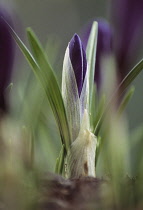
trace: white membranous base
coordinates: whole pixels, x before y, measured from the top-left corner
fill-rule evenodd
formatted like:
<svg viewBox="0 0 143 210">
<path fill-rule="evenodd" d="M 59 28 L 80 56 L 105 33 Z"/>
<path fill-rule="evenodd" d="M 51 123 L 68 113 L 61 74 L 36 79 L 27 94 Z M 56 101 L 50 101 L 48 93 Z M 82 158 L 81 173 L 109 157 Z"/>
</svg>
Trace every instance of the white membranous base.
<svg viewBox="0 0 143 210">
<path fill-rule="evenodd" d="M 67 156 L 67 173 L 66 173 L 68 178 L 78 178 L 84 176 L 91 176 L 95 177 L 95 155 L 97 139 L 94 134 L 90 131 L 89 124 L 89 116 L 87 110 L 85 110 L 79 134 L 75 141 L 72 144 Z"/>
</svg>

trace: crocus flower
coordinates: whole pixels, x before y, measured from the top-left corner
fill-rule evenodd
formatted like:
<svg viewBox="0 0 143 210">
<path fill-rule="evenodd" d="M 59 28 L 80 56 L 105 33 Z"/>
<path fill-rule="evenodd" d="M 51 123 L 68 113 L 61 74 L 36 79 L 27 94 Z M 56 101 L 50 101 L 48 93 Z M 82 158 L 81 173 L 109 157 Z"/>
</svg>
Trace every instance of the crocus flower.
<svg viewBox="0 0 143 210">
<path fill-rule="evenodd" d="M 87 76 L 88 68 L 85 50 L 84 52 L 83 46 L 79 37 L 76 33 L 69 43 L 66 51 L 63 65 L 62 84 L 62 94 L 67 116 L 68 122 L 71 138 L 71 145 L 67 157 L 68 167 L 67 169 L 68 177 L 75 177 L 77 178 L 81 176 L 95 176 L 95 156 L 96 138 L 91 131 L 90 127 L 90 123 L 88 109 L 88 102 L 87 100 L 89 91 L 88 90 L 88 80 Z"/>
<path fill-rule="evenodd" d="M 9 31 L 8 27 L 6 23 L 7 21 L 10 25 L 11 23 L 11 18 L 3 7 L 0 7 L 0 108 L 2 112 L 7 112 L 8 110 L 7 102 L 6 101 L 5 90 L 9 84 L 10 82 L 12 70 L 13 63 L 14 57 L 14 43 Z M 6 22 L 4 20 L 5 18 Z"/>
<path fill-rule="evenodd" d="M 83 49 L 80 38 L 77 34 L 75 34 L 69 43 L 67 48 L 65 54 L 63 65 L 62 82 L 62 93 L 66 110 L 68 119 L 71 129 L 71 135 L 72 141 L 74 141 L 78 135 L 80 128 L 81 115 L 80 110 L 80 99 L 84 81 L 85 79 L 85 74 L 86 70 L 85 68 L 88 64 L 84 65 L 82 64 L 87 63 L 86 58 L 83 54 L 85 55 L 85 51 Z M 82 61 L 84 57 L 85 61 Z"/>
<path fill-rule="evenodd" d="M 85 77 L 87 69 L 87 66 L 86 55 L 79 37 L 76 33 L 69 43 L 67 48 L 66 51 L 63 65 L 62 84 L 62 89 L 63 97 L 66 109 L 67 109 L 67 113 L 69 122 L 71 125 L 71 135 L 73 140 L 75 140 L 78 135 L 80 129 L 80 125 L 81 119 L 82 118 L 85 107 L 83 97 L 86 97 L 86 93 L 82 93 L 85 88 L 84 89 L 82 88 L 86 86 L 86 81 Z"/>
</svg>

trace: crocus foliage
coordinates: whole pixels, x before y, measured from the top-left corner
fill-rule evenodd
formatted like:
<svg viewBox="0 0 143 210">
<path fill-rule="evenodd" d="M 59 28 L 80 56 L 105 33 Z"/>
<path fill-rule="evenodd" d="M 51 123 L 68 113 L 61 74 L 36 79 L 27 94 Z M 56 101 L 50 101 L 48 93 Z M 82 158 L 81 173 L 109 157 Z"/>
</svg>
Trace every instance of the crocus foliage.
<svg viewBox="0 0 143 210">
<path fill-rule="evenodd" d="M 9 84 L 10 82 L 12 72 L 12 68 L 14 59 L 14 43 L 12 37 L 10 33 L 9 28 L 4 19 L 5 19 L 10 25 L 12 21 L 7 11 L 1 5 L 0 8 L 0 108 L 2 112 L 7 112 L 8 110 L 8 108 L 5 95 L 5 90 Z"/>
<path fill-rule="evenodd" d="M 97 23 L 94 22 L 91 30 L 86 49 L 86 53 L 84 50 L 79 36 L 75 34 L 67 46 L 63 64 L 62 85 L 62 91 L 58 84 L 57 79 L 52 68 L 49 64 L 43 48 L 42 47 L 37 37 L 31 29 L 27 30 L 29 42 L 32 50 L 32 55 L 30 52 L 11 27 L 7 24 L 13 37 L 26 58 L 34 73 L 40 82 L 52 109 L 58 126 L 61 139 L 62 147 L 59 158 L 57 159 L 56 170 L 57 173 L 63 174 L 69 177 L 77 177 L 90 175 L 95 176 L 95 160 L 98 156 L 95 156 L 96 148 L 96 144 L 98 132 L 102 124 L 104 113 L 106 113 L 120 89 L 121 89 L 120 93 L 126 89 L 140 72 L 143 68 L 143 59 L 133 68 L 119 85 L 108 104 L 103 111 L 102 116 L 97 110 L 97 119 L 95 124 L 91 119 L 94 115 L 95 109 L 92 108 L 94 92 L 94 82 L 95 68 L 97 41 Z M 124 107 L 125 103 L 122 103 L 122 108 Z"/>
</svg>

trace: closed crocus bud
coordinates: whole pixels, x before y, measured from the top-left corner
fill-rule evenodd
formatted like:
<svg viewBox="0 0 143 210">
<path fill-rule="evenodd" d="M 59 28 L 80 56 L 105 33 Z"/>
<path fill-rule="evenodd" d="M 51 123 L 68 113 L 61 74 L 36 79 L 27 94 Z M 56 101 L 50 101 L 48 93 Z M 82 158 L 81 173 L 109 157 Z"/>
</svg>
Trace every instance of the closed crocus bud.
<svg viewBox="0 0 143 210">
<path fill-rule="evenodd" d="M 76 33 L 72 38 L 67 47 L 65 55 L 63 64 L 62 83 L 62 93 L 65 106 L 69 123 L 71 132 L 71 138 L 73 142 L 77 137 L 80 129 L 80 123 L 82 119 L 83 113 L 86 106 L 85 107 L 86 96 L 87 98 L 86 89 L 86 76 L 87 66 L 86 55 L 79 37 Z"/>
<path fill-rule="evenodd" d="M 112 0 L 111 8 L 112 20 L 114 28 L 114 46 L 117 63 L 118 69 L 118 71 L 120 75 L 120 80 L 122 80 L 128 72 L 129 70 L 129 66 L 134 64 L 133 63 L 135 56 L 136 58 L 136 53 L 140 43 L 142 40 L 143 24 L 143 1 L 141 0 L 135 1 L 137 0 Z"/>
<path fill-rule="evenodd" d="M 80 96 L 82 89 L 86 73 L 87 68 L 87 64 L 85 50 L 84 52 L 83 46 L 79 37 L 76 33 L 71 40 L 69 44 L 69 54 L 71 62 L 74 72 L 76 80 L 79 96 Z"/>
<path fill-rule="evenodd" d="M 83 46 L 79 37 L 76 33 L 69 43 L 66 51 L 63 64 L 62 85 L 62 94 L 66 112 L 67 116 L 70 133 L 71 139 L 70 146 L 67 155 L 67 160 L 66 158 L 67 163 L 66 176 L 72 178 L 78 178 L 82 176 L 95 176 L 95 154 L 96 142 L 97 142 L 96 138 L 92 132 L 90 128 L 90 122 L 88 110 L 88 92 L 89 94 L 88 77 L 89 69 L 87 68 L 87 64 L 86 55 Z"/>
<path fill-rule="evenodd" d="M 12 70 L 13 63 L 14 57 L 14 44 L 13 40 L 9 31 L 9 28 L 6 22 L 8 22 L 11 26 L 11 19 L 10 17 L 4 8 L 0 6 L 0 109 L 3 113 L 7 113 L 8 109 L 8 107 L 6 99 L 5 91 L 8 86 L 10 82 Z"/>
<path fill-rule="evenodd" d="M 112 52 L 112 31 L 110 26 L 107 21 L 103 20 L 104 19 L 99 19 L 98 21 L 97 19 L 98 25 L 98 31 L 97 48 L 96 56 L 95 73 L 95 80 L 97 87 L 98 88 L 99 88 L 101 81 L 101 72 L 104 72 L 104 70 L 101 70 L 102 66 L 102 58 L 106 56 L 109 56 Z M 86 49 L 88 40 L 91 30 L 92 23 L 90 23 L 87 27 L 83 34 L 82 39 L 84 46 L 85 50 Z"/>
</svg>

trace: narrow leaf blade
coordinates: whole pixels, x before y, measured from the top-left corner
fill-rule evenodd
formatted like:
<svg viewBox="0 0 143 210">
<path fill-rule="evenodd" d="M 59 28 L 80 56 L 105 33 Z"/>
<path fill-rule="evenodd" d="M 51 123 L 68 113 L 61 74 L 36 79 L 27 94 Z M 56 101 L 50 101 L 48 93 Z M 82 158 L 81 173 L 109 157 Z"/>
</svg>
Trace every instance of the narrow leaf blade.
<svg viewBox="0 0 143 210">
<path fill-rule="evenodd" d="M 42 72 L 39 66 L 34 58 L 30 52 L 18 36 L 8 23 L 5 21 L 9 27 L 11 33 L 14 39 L 25 57 L 32 69 L 36 76 L 40 81 L 45 90 L 46 93 L 49 101 L 53 110 L 54 114 L 58 124 L 61 136 L 62 142 L 66 143 L 65 144 L 66 149 L 67 149 L 69 145 L 70 137 L 67 119 L 66 118 L 65 109 L 63 103 L 61 94 L 54 76 L 52 71 L 47 64 L 50 75 L 42 73 Z M 48 86 L 47 80 L 48 81 L 50 81 L 51 76 L 54 81 L 57 89 L 54 92 L 54 100 L 51 96 L 50 89 L 52 87 Z M 33 39 L 34 43 L 37 41 Z M 37 52 L 34 54 L 38 56 Z M 41 63 L 38 59 L 39 64 Z M 54 91 L 54 89 L 55 87 L 52 86 Z M 37 48 L 35 48 L 35 50 L 39 49 Z M 59 96 L 56 98 L 57 94 Z"/>
<path fill-rule="evenodd" d="M 98 28 L 98 24 L 97 22 L 93 22 L 93 23 L 90 35 L 88 42 L 86 51 L 88 64 L 89 70 L 88 80 L 89 84 L 89 110 L 91 111 L 92 102 L 93 88 L 94 82 L 95 66 L 96 51 L 97 45 L 97 38 Z"/>
<path fill-rule="evenodd" d="M 54 113 L 60 131 L 62 142 L 65 146 L 67 150 L 70 144 L 70 136 L 67 118 L 63 101 L 60 89 L 57 82 L 56 78 L 53 71 L 48 62 L 43 49 L 36 36 L 33 31 L 32 31 L 29 27 L 27 31 L 30 44 L 35 57 L 40 67 L 40 71 L 37 72 L 42 85 L 44 88 L 49 101 L 52 109 Z"/>
<path fill-rule="evenodd" d="M 12 28 L 6 21 L 7 20 L 4 20 L 8 26 L 11 33 L 11 34 L 19 47 L 26 59 L 34 71 L 37 71 L 35 70 L 39 69 L 38 65 L 35 60 L 34 58 L 28 49 L 21 40 L 16 33 Z"/>
<path fill-rule="evenodd" d="M 122 90 L 121 91 L 121 95 L 124 90 L 125 92 L 125 90 L 132 82 L 138 75 L 143 69 L 143 58 L 138 64 L 133 67 L 133 68 L 122 81 L 118 87 L 118 89 Z"/>
<path fill-rule="evenodd" d="M 118 114 L 121 115 L 121 114 L 125 109 L 126 107 L 133 95 L 135 90 L 136 89 L 132 86 L 129 90 L 125 95 L 121 102 L 121 103 L 118 109 Z"/>
<path fill-rule="evenodd" d="M 55 170 L 55 173 L 63 175 L 62 174 L 64 166 L 64 159 L 65 153 L 64 155 L 65 151 L 65 148 L 63 144 L 62 147 L 58 158 L 57 158 Z"/>
</svg>

